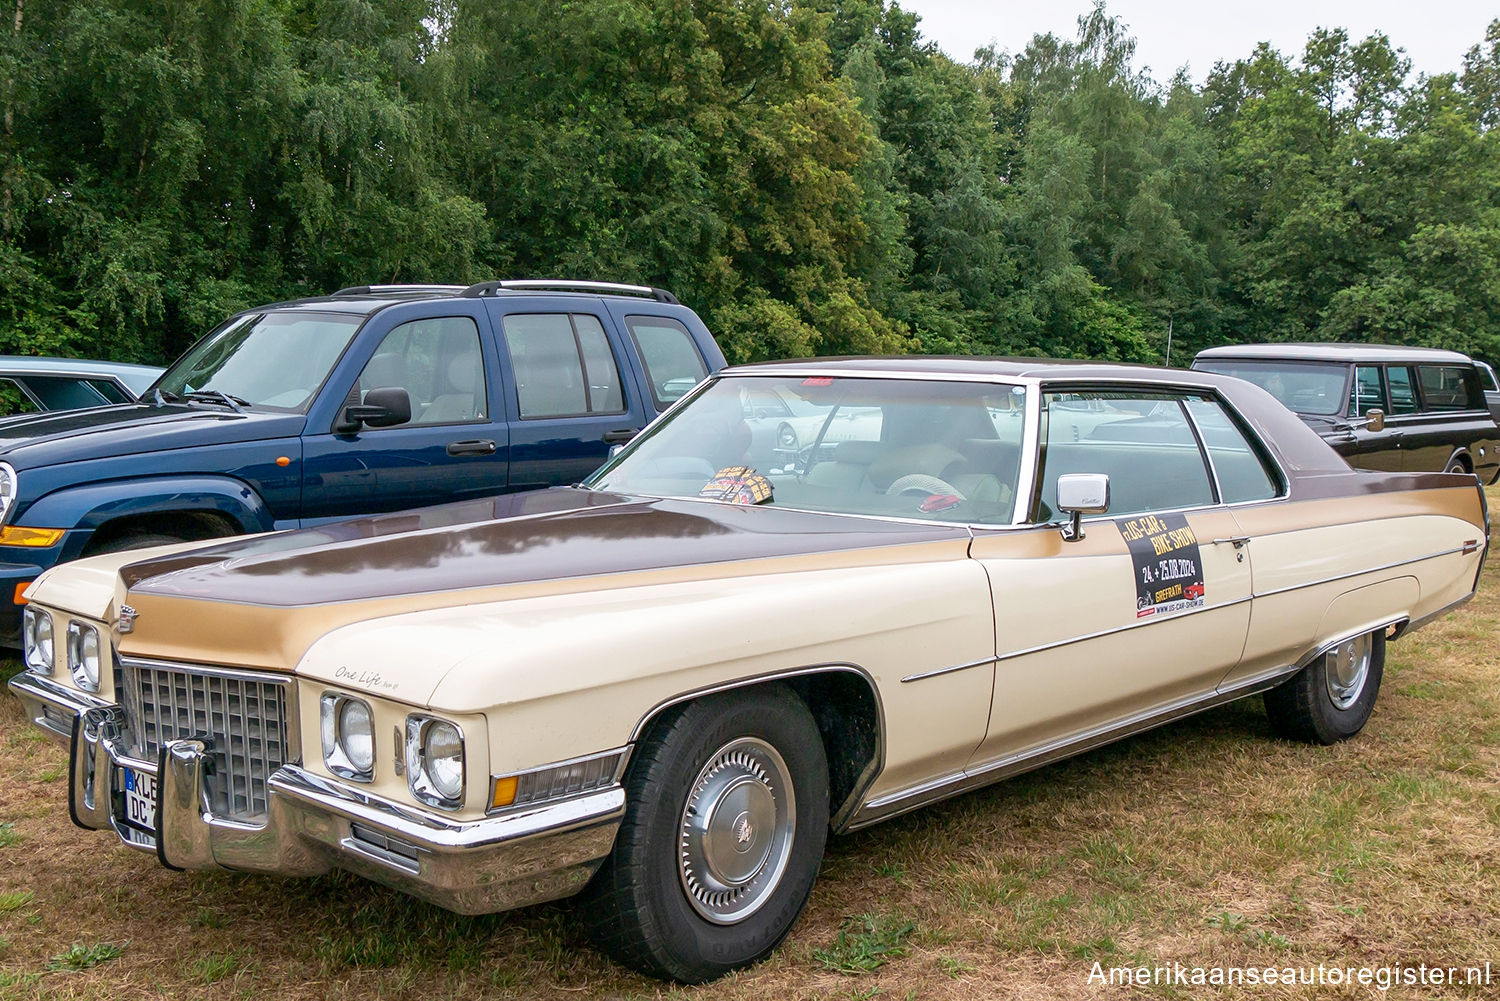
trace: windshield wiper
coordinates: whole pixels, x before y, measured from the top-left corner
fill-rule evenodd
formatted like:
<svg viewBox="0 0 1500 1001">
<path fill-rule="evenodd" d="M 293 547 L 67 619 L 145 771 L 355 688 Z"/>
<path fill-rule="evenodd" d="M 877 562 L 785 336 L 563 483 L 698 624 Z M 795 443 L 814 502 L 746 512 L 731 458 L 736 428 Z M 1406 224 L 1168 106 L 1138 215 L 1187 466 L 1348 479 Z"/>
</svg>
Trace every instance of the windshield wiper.
<svg viewBox="0 0 1500 1001">
<path fill-rule="evenodd" d="M 195 390 L 185 394 L 184 399 L 195 402 L 217 403 L 228 407 L 237 413 L 242 412 L 244 407 L 250 406 L 249 402 L 239 397 L 216 390 Z"/>
</svg>

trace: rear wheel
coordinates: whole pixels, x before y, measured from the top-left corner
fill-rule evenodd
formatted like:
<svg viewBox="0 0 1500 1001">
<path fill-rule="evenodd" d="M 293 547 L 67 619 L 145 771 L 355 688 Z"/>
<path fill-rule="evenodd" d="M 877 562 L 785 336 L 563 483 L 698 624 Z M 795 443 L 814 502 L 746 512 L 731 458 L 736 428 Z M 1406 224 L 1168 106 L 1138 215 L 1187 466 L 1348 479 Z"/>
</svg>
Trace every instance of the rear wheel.
<svg viewBox="0 0 1500 1001">
<path fill-rule="evenodd" d="M 828 821 L 828 766 L 819 730 L 803 702 L 782 685 L 772 685 L 741 693 L 726 693 L 690 703 L 657 725 L 639 745 L 626 784 L 628 808 L 612 852 L 583 900 L 595 942 L 615 959 L 644 973 L 688 983 L 702 983 L 764 958 L 783 940 L 803 910 L 815 880 L 826 840 Z"/>
<path fill-rule="evenodd" d="M 1309 664 L 1285 683 L 1264 695 L 1267 712 L 1273 726 L 1281 736 L 1327 745 L 1352 737 L 1362 729 L 1373 708 L 1382 678 L 1385 655 L 1385 629 L 1380 629 L 1345 641 Z"/>
<path fill-rule="evenodd" d="M 1462 459 L 1457 458 L 1453 458 L 1448 463 L 1444 471 L 1448 473 L 1469 473 L 1470 471 Z"/>
</svg>

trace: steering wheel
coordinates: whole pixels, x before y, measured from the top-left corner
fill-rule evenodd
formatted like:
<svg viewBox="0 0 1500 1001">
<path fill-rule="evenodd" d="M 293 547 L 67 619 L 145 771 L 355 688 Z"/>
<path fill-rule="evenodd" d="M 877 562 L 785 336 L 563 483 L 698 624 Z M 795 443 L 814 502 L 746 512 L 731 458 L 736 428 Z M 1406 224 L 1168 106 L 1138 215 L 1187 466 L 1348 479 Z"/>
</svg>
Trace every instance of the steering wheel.
<svg viewBox="0 0 1500 1001">
<path fill-rule="evenodd" d="M 926 474 L 915 473 L 902 476 L 893 481 L 885 491 L 886 495 L 898 495 L 910 492 L 919 492 L 929 495 L 951 495 L 962 501 L 966 499 L 964 494 L 951 484 L 939 477 Z"/>
</svg>

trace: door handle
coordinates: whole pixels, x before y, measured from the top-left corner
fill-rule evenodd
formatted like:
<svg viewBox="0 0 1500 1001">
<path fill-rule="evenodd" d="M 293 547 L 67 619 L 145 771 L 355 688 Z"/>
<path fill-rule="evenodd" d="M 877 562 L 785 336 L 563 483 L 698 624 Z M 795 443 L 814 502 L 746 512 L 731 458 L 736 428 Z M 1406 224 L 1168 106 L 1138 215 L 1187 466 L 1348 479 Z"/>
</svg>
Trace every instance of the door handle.
<svg viewBox="0 0 1500 1001">
<path fill-rule="evenodd" d="M 623 428 L 605 432 L 602 437 L 602 441 L 607 444 L 623 444 L 630 441 L 639 432 L 640 428 Z"/>
<path fill-rule="evenodd" d="M 481 440 L 477 439 L 452 442 L 446 446 L 446 453 L 452 456 L 473 455 L 487 455 L 494 454 L 496 450 L 496 443 L 492 440 Z"/>
<path fill-rule="evenodd" d="M 1241 536 L 1239 537 L 1226 537 L 1213 539 L 1212 543 L 1216 545 L 1221 544 L 1229 544 L 1233 545 L 1235 549 L 1240 549 L 1247 545 L 1251 539 L 1247 536 Z"/>
</svg>

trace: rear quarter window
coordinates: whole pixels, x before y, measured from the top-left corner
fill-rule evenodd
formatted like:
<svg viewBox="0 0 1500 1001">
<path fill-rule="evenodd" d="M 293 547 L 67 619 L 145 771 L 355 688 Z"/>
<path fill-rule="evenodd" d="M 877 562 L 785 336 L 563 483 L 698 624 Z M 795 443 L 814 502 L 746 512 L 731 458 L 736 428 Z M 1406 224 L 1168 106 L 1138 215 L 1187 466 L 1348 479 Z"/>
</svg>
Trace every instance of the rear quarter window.
<svg viewBox="0 0 1500 1001">
<path fill-rule="evenodd" d="M 1440 412 L 1485 409 L 1485 405 L 1475 369 L 1467 366 L 1450 366 L 1422 365 L 1417 368 L 1418 377 L 1424 410 Z"/>
<path fill-rule="evenodd" d="M 638 349 L 657 411 L 664 410 L 707 376 L 707 368 L 695 342 L 684 325 L 670 318 L 650 316 L 631 316 L 626 318 L 626 323 Z"/>
</svg>

